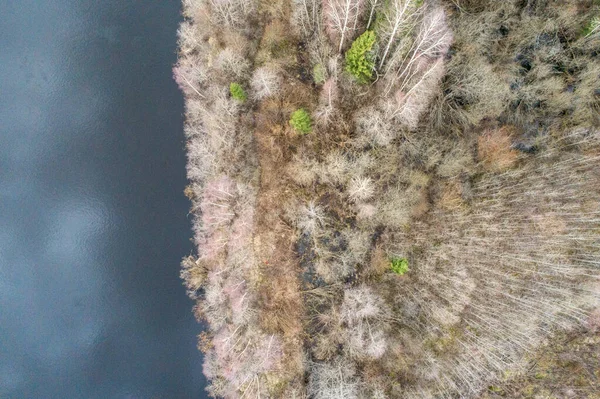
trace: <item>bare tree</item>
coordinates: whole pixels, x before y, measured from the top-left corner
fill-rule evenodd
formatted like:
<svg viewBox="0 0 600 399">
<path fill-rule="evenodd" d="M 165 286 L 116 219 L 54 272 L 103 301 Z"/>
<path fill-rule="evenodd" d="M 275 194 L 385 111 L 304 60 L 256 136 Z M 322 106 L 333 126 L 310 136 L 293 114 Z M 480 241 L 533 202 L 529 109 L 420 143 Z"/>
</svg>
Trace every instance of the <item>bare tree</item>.
<svg viewBox="0 0 600 399">
<path fill-rule="evenodd" d="M 375 192 L 375 188 L 371 179 L 367 177 L 355 176 L 350 179 L 348 186 L 348 194 L 351 200 L 358 202 L 367 200 L 371 198 Z"/>
<path fill-rule="evenodd" d="M 292 8 L 291 23 L 299 28 L 305 37 L 310 37 L 314 34 L 320 31 L 321 7 L 321 0 L 292 0 Z"/>
<path fill-rule="evenodd" d="M 410 129 L 416 129 L 420 117 L 429 105 L 445 72 L 444 63 L 444 57 L 448 51 L 452 40 L 452 35 L 447 25 L 444 11 L 441 7 L 433 6 L 425 10 L 414 41 L 405 43 L 394 50 L 387 63 L 383 83 L 385 85 L 384 94 L 389 99 L 383 106 L 387 118 L 398 120 Z"/>
<path fill-rule="evenodd" d="M 342 321 L 346 322 L 347 328 L 346 332 L 347 338 L 346 350 L 353 358 L 361 358 L 365 357 L 378 358 L 384 354 L 387 348 L 387 337 L 385 332 L 386 322 L 388 311 L 383 299 L 378 296 L 372 289 L 365 285 L 345 290 L 344 295 L 344 299 L 341 308 Z"/>
<path fill-rule="evenodd" d="M 197 302 L 196 307 L 196 313 L 199 319 L 203 319 L 207 321 L 212 331 L 217 330 L 224 327 L 227 323 L 228 309 L 227 299 L 223 292 L 222 285 L 224 278 L 222 271 L 210 270 L 207 275 L 207 279 L 202 300 Z"/>
<path fill-rule="evenodd" d="M 245 263 L 251 263 L 250 256 L 246 253 L 251 252 L 252 238 L 252 232 L 254 225 L 254 207 L 249 203 L 247 203 L 235 210 L 237 216 L 231 225 L 230 234 L 230 238 L 228 244 L 228 253 L 230 257 L 236 256 L 239 252 L 243 254 L 242 258 Z"/>
<path fill-rule="evenodd" d="M 251 80 L 252 96 L 258 100 L 270 97 L 277 94 L 280 88 L 280 79 L 276 71 L 272 68 L 265 66 L 255 69 Z"/>
<path fill-rule="evenodd" d="M 198 291 L 206 282 L 208 270 L 203 262 L 191 256 L 183 258 L 181 264 L 182 268 L 180 276 L 184 281 L 187 289 L 188 296 L 193 299 L 197 299 L 198 295 Z"/>
<path fill-rule="evenodd" d="M 369 18 L 367 23 L 366 30 L 370 28 L 375 16 L 376 10 L 382 1 L 383 0 L 368 0 L 369 8 L 370 9 L 369 14 Z"/>
<path fill-rule="evenodd" d="M 313 233 L 324 226 L 326 222 L 326 217 L 323 208 L 315 203 L 311 201 L 305 205 L 300 208 L 299 213 L 298 219 L 297 223 L 299 228 L 310 233 Z"/>
<path fill-rule="evenodd" d="M 354 364 L 342 358 L 338 358 L 328 363 L 316 363 L 312 365 L 308 387 L 308 395 L 316 399 L 358 399 L 360 396 L 360 382 L 358 378 L 355 374 Z"/>
<path fill-rule="evenodd" d="M 370 106 L 356 112 L 355 123 L 357 132 L 359 135 L 359 145 L 364 145 L 364 142 L 381 146 L 388 146 L 396 136 L 397 130 L 393 125 L 388 117 L 377 108 L 373 106 Z"/>
<path fill-rule="evenodd" d="M 393 49 L 396 42 L 406 31 L 410 29 L 412 23 L 414 23 L 414 17 L 417 10 L 416 2 L 413 0 L 390 0 L 383 13 L 381 28 L 378 30 L 378 34 L 383 44 L 383 52 L 380 57 L 379 68 L 381 69 L 386 62 L 389 52 Z"/>
<path fill-rule="evenodd" d="M 219 22 L 232 27 L 239 27 L 247 23 L 249 18 L 256 9 L 256 4 L 255 0 L 208 0 L 215 20 L 214 22 Z"/>
<path fill-rule="evenodd" d="M 315 116 L 318 123 L 322 125 L 327 126 L 334 116 L 336 111 L 336 107 L 335 104 L 338 98 L 338 90 L 337 83 L 333 77 L 325 82 L 321 90 L 321 94 L 319 100 L 319 106 L 315 112 Z"/>
<path fill-rule="evenodd" d="M 341 310 L 342 319 L 350 324 L 355 324 L 361 321 L 361 320 L 370 318 L 372 319 L 381 318 L 385 312 L 385 306 L 383 300 L 369 287 L 365 285 L 360 286 L 360 287 L 348 289 L 344 291 L 344 299 Z"/>
<path fill-rule="evenodd" d="M 173 69 L 173 74 L 174 78 L 182 92 L 189 96 L 197 95 L 201 99 L 207 98 L 203 92 L 203 85 L 208 79 L 206 67 L 204 67 L 205 63 L 200 57 L 191 56 L 181 59 Z"/>
<path fill-rule="evenodd" d="M 400 91 L 406 93 L 410 86 L 418 86 L 419 80 L 427 77 L 430 70 L 435 67 L 435 61 L 445 56 L 449 49 L 452 39 L 452 34 L 447 24 L 444 10 L 440 7 L 433 7 L 426 10 L 417 31 L 417 36 L 407 49 L 395 52 L 388 63 L 386 70 L 386 96 L 395 87 Z"/>
<path fill-rule="evenodd" d="M 210 366 L 208 370 L 203 370 L 214 379 L 223 378 L 223 384 L 220 388 L 220 396 L 227 398 L 242 398 L 246 397 L 259 398 L 265 398 L 269 397 L 266 389 L 262 388 L 265 384 L 264 373 L 275 371 L 279 367 L 282 354 L 280 339 L 274 334 L 267 335 L 260 333 L 255 327 L 248 325 L 242 326 L 225 326 L 216 331 L 213 340 L 213 349 L 207 354 Z"/>
<path fill-rule="evenodd" d="M 248 60 L 238 53 L 229 48 L 225 48 L 224 50 L 220 51 L 215 60 L 214 67 L 221 73 L 226 75 L 229 80 L 240 80 L 247 77 L 250 66 Z"/>
<path fill-rule="evenodd" d="M 199 246 L 199 253 L 202 254 L 201 258 L 213 259 L 226 247 L 228 239 L 228 233 L 229 227 L 235 215 L 232 209 L 232 202 L 235 198 L 235 190 L 233 182 L 226 176 L 224 175 L 207 182 L 202 199 L 200 203 L 201 217 L 199 221 L 201 222 L 194 226 L 198 228 L 196 239 Z"/>
<path fill-rule="evenodd" d="M 198 126 L 198 134 L 203 135 L 210 151 L 221 156 L 225 155 L 232 150 L 235 143 L 236 126 L 238 111 L 238 107 L 237 103 L 228 98 L 226 90 L 221 88 L 216 88 L 208 91 L 213 102 L 206 104 L 199 110 L 201 123 Z"/>
<path fill-rule="evenodd" d="M 189 180 L 194 182 L 203 183 L 218 164 L 219 160 L 211 149 L 207 139 L 205 136 L 196 136 L 188 140 L 186 148 L 187 148 L 187 156 L 188 160 L 186 168 L 187 172 L 187 176 Z M 185 128 L 187 132 L 189 129 Z"/>
<path fill-rule="evenodd" d="M 352 172 L 351 165 L 345 153 L 338 150 L 330 152 L 326 157 L 325 163 L 321 165 L 320 170 L 321 179 L 325 182 L 332 185 L 345 184 Z"/>
<path fill-rule="evenodd" d="M 196 50 L 203 47 L 203 44 L 200 39 L 200 32 L 197 25 L 192 23 L 188 21 L 183 21 L 180 26 L 178 30 L 178 45 L 182 53 L 186 55 L 192 53 Z"/>
<path fill-rule="evenodd" d="M 325 28 L 333 42 L 339 40 L 338 52 L 341 53 L 348 40 L 352 40 L 354 36 L 359 30 L 359 20 L 364 9 L 365 0 L 323 0 L 323 13 L 325 24 Z"/>
<path fill-rule="evenodd" d="M 442 58 L 431 63 L 427 70 L 420 76 L 418 81 L 405 93 L 401 89 L 397 90 L 395 97 L 388 102 L 386 108 L 386 113 L 389 118 L 395 118 L 412 130 L 416 129 L 421 116 L 425 112 L 434 96 L 437 92 L 439 84 L 445 73 L 444 62 Z"/>
</svg>

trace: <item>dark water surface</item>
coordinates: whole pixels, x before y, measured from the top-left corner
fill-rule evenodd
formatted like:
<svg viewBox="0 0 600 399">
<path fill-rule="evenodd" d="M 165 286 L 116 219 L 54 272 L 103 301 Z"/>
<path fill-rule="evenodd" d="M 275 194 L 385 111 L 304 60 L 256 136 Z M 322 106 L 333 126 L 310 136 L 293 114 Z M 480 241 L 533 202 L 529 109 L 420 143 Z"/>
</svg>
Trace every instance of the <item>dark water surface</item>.
<svg viewBox="0 0 600 399">
<path fill-rule="evenodd" d="M 199 327 L 191 315 L 192 306 L 178 277 L 180 257 L 191 251 L 187 201 L 182 194 L 185 182 L 182 122 L 183 103 L 169 71 L 176 58 L 176 31 L 180 18 L 180 0 L 0 0 L 0 398 L 204 398 L 200 356 L 195 347 Z"/>
</svg>

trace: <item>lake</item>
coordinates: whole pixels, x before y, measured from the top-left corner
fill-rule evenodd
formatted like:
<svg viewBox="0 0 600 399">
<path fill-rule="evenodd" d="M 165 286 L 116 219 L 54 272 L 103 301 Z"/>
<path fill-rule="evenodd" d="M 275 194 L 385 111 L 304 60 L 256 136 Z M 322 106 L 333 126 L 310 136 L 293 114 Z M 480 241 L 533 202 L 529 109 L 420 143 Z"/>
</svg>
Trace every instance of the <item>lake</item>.
<svg viewBox="0 0 600 399">
<path fill-rule="evenodd" d="M 196 335 L 202 330 L 192 316 L 192 305 L 179 278 L 179 260 L 193 250 L 188 212 L 189 204 L 182 192 L 186 184 L 183 126 L 183 99 L 172 79 L 171 68 L 176 59 L 176 32 L 180 19 L 180 0 L 38 0 L 0 1 L 0 398 L 205 398 L 200 354 L 196 348 Z"/>
</svg>

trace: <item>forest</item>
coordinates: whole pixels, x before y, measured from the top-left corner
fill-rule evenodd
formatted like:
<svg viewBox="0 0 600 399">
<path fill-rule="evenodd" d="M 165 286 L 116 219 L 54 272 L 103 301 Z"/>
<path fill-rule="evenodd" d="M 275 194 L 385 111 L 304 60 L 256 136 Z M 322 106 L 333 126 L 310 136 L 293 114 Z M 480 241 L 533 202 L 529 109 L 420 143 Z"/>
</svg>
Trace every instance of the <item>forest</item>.
<svg viewBox="0 0 600 399">
<path fill-rule="evenodd" d="M 183 258 L 181 276 L 204 330 L 198 337 L 211 397 L 219 398 L 312 398 L 317 399 L 396 398 L 600 398 L 600 1 L 588 0 L 183 0 L 183 21 L 179 30 L 179 52 L 173 75 L 185 97 L 188 188 L 196 252 Z"/>
</svg>

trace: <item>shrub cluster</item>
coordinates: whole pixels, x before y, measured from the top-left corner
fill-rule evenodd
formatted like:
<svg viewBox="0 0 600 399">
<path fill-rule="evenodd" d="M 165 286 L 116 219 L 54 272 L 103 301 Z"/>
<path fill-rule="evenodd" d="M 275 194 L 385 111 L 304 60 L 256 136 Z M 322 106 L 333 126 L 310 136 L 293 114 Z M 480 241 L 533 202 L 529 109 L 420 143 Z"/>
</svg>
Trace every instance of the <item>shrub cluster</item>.
<svg viewBox="0 0 600 399">
<path fill-rule="evenodd" d="M 248 96 L 246 92 L 240 84 L 238 83 L 232 82 L 234 83 L 231 83 L 229 88 L 231 96 L 236 100 L 242 102 L 242 103 L 246 101 Z"/>
<path fill-rule="evenodd" d="M 405 258 L 393 258 L 390 263 L 390 268 L 393 273 L 400 275 L 404 275 L 409 269 L 408 260 Z"/>
<path fill-rule="evenodd" d="M 289 123 L 296 131 L 302 134 L 309 134 L 312 130 L 312 119 L 309 113 L 305 109 L 301 108 L 293 112 L 291 115 Z"/>
<path fill-rule="evenodd" d="M 375 66 L 373 47 L 376 41 L 376 35 L 374 31 L 366 31 L 353 42 L 351 48 L 347 51 L 345 56 L 346 66 L 346 70 L 360 83 L 368 83 L 372 78 Z"/>
</svg>

